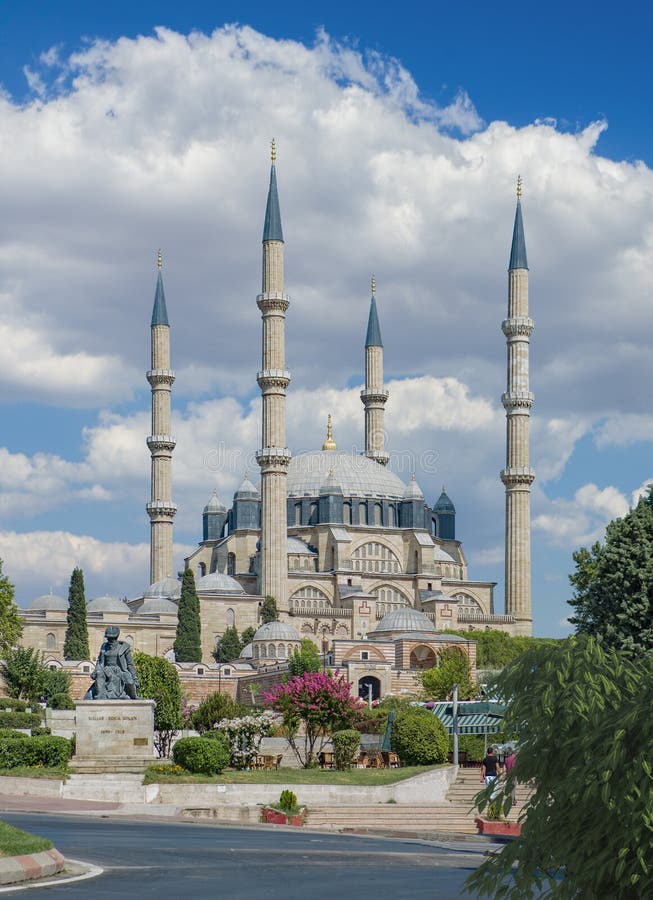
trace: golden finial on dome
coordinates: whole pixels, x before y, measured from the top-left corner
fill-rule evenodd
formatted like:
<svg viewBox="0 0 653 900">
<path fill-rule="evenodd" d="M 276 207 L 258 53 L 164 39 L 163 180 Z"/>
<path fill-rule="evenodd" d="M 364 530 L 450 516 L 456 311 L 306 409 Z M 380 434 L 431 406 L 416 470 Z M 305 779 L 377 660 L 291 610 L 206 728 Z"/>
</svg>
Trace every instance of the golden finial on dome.
<svg viewBox="0 0 653 900">
<path fill-rule="evenodd" d="M 517 187 L 516 192 L 518 201 L 519 200 L 521 200 L 522 194 L 522 182 L 521 175 L 518 175 L 517 180 Z"/>
<path fill-rule="evenodd" d="M 275 164 L 276 160 L 276 143 L 274 137 L 271 142 L 271 161 L 273 165 Z"/>
<path fill-rule="evenodd" d="M 376 282 L 374 273 L 371 277 L 371 291 L 372 295 L 375 295 L 376 289 Z"/>
<path fill-rule="evenodd" d="M 157 266 L 158 270 L 162 270 L 162 250 L 159 248 L 157 252 Z"/>
<path fill-rule="evenodd" d="M 332 431 L 332 425 L 331 414 L 329 414 L 327 421 L 327 437 L 322 447 L 322 450 L 335 450 L 337 449 L 335 441 L 333 440 Z"/>
</svg>

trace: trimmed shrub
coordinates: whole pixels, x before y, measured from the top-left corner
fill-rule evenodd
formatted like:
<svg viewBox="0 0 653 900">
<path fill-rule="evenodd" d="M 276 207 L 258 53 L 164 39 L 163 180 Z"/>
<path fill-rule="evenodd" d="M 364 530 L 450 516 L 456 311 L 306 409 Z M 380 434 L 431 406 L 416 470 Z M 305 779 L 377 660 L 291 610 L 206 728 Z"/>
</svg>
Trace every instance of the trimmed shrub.
<svg viewBox="0 0 653 900">
<path fill-rule="evenodd" d="M 42 718 L 40 714 L 24 712 L 5 711 L 0 711 L 0 728 L 19 728 L 30 729 L 42 725 Z"/>
<path fill-rule="evenodd" d="M 231 719 L 249 711 L 227 694 L 216 692 L 206 698 L 191 715 L 190 720 L 193 728 L 201 734 L 206 731 L 215 728 L 216 723 L 223 719 Z"/>
<path fill-rule="evenodd" d="M 6 728 L 2 728 L 0 731 L 0 740 L 9 739 L 22 738 L 26 736 L 23 732 L 11 729 Z"/>
<path fill-rule="evenodd" d="M 34 737 L 22 736 L 18 738 L 10 738 L 0 739 L 0 768 L 13 768 L 21 766 L 66 767 L 72 753 L 71 741 L 63 737 L 44 735 Z"/>
<path fill-rule="evenodd" d="M 72 710 L 76 709 L 74 700 L 67 694 L 63 693 L 58 693 L 50 697 L 48 704 L 51 709 L 60 710 Z"/>
<path fill-rule="evenodd" d="M 223 741 L 227 736 L 221 731 L 217 729 L 210 729 L 202 734 L 201 737 L 205 739 Z"/>
<path fill-rule="evenodd" d="M 284 789 L 281 793 L 279 803 L 280 808 L 288 813 L 293 811 L 298 807 L 297 796 L 292 790 Z"/>
<path fill-rule="evenodd" d="M 25 712 L 28 707 L 28 703 L 25 701 L 12 698 L 0 698 L 0 710 L 11 710 L 17 712 Z"/>
<path fill-rule="evenodd" d="M 228 765 L 230 757 L 230 749 L 229 744 L 225 736 L 221 734 L 222 740 L 216 735 L 213 739 L 207 740 L 201 737 L 197 738 L 193 737 L 182 738 L 173 746 L 173 759 L 175 764 L 180 766 L 192 773 L 212 775 L 220 773 Z"/>
<path fill-rule="evenodd" d="M 332 736 L 332 741 L 334 752 L 336 770 L 348 770 L 353 766 L 359 754 L 360 748 L 360 732 L 354 729 L 348 729 L 336 732 Z"/>
<path fill-rule="evenodd" d="M 399 713 L 396 718 L 392 730 L 392 748 L 399 756 L 405 765 L 426 765 L 442 763 L 446 761 L 449 747 L 449 738 L 447 730 L 437 717 L 425 710 L 417 710 Z"/>
<path fill-rule="evenodd" d="M 31 736 L 34 737 L 46 735 L 51 735 L 51 728 L 46 726 L 36 727 L 31 729 Z"/>
</svg>

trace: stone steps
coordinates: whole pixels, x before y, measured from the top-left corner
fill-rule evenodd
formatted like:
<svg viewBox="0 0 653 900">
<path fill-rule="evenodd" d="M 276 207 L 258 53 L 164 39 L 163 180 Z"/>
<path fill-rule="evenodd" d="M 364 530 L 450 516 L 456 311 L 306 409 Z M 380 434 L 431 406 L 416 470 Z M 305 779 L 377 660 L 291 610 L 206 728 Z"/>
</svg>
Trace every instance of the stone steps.
<svg viewBox="0 0 653 900">
<path fill-rule="evenodd" d="M 336 830 L 360 829 L 418 832 L 439 831 L 465 833 L 477 833 L 473 817 L 451 805 L 423 806 L 385 804 L 370 806 L 326 806 L 309 808 L 306 823 L 308 827 L 322 828 Z"/>
</svg>

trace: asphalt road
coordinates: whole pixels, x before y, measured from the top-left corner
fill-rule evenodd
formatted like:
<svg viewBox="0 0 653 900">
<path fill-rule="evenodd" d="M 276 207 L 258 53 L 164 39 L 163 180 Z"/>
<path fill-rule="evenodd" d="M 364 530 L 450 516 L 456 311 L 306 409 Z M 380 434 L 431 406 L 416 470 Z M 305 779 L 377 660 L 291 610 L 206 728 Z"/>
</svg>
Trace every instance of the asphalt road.
<svg viewBox="0 0 653 900">
<path fill-rule="evenodd" d="M 37 895 L 45 900 L 58 897 L 103 900 L 153 898 L 169 900 L 225 897 L 231 900 L 350 900 L 427 900 L 465 897 L 462 885 L 470 871 L 482 861 L 482 849 L 458 844 L 427 845 L 415 841 L 280 831 L 273 829 L 246 829 L 190 823 L 176 823 L 17 813 L 3 813 L 2 819 L 16 826 L 48 837 L 65 856 L 90 862 L 105 868 L 104 874 L 95 879 L 41 889 Z"/>
</svg>

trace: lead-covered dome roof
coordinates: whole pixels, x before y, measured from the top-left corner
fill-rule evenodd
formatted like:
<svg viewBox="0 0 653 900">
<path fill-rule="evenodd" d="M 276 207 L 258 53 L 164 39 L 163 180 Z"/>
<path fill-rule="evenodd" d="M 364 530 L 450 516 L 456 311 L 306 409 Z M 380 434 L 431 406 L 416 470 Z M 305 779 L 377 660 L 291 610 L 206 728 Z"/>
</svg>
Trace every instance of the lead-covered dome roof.
<svg viewBox="0 0 653 900">
<path fill-rule="evenodd" d="M 198 579 L 196 583 L 196 589 L 202 592 L 213 591 L 218 592 L 235 593 L 244 594 L 245 592 L 242 586 L 232 577 L 225 573 L 217 572 L 213 572 Z"/>
<path fill-rule="evenodd" d="M 372 633 L 383 632 L 398 632 L 402 633 L 411 632 L 436 632 L 435 626 L 429 618 L 423 613 L 408 606 L 404 606 L 387 613 L 380 621 Z"/>
<path fill-rule="evenodd" d="M 52 594 L 48 594 L 37 597 L 29 604 L 28 611 L 62 611 L 67 612 L 68 608 L 68 601 L 64 598 L 58 595 Z"/>
<path fill-rule="evenodd" d="M 137 610 L 138 615 L 160 614 L 177 615 L 178 611 L 177 604 L 171 600 L 163 597 L 156 598 L 147 598 Z"/>
<path fill-rule="evenodd" d="M 317 496 L 329 477 L 330 470 L 333 470 L 332 480 L 339 486 L 345 496 L 370 496 L 401 500 L 407 487 L 396 475 L 380 464 L 364 456 L 341 451 L 325 450 L 299 454 L 291 459 L 288 471 L 287 484 L 288 497 Z"/>
<path fill-rule="evenodd" d="M 257 630 L 253 638 L 253 642 L 264 640 L 283 640 L 300 641 L 301 639 L 299 634 L 293 626 L 279 621 L 273 621 L 264 624 Z"/>
<path fill-rule="evenodd" d="M 169 577 L 165 578 L 151 584 L 146 590 L 143 595 L 145 599 L 155 598 L 174 599 L 179 599 L 181 595 L 181 583 L 177 578 Z"/>
<path fill-rule="evenodd" d="M 87 613 L 111 613 L 116 612 L 118 613 L 129 614 L 130 610 L 125 603 L 119 599 L 106 595 L 91 600 L 87 605 Z"/>
</svg>

